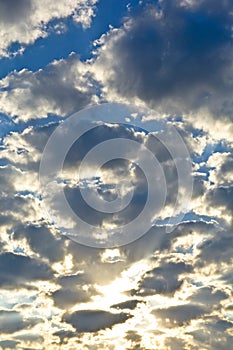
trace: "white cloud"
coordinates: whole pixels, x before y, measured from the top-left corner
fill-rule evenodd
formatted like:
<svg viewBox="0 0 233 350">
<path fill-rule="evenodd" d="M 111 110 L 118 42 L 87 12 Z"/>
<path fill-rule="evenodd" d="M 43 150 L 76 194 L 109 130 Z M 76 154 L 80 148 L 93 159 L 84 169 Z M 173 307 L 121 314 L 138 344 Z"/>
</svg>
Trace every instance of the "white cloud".
<svg viewBox="0 0 233 350">
<path fill-rule="evenodd" d="M 63 116 L 81 109 L 85 107 L 89 104 L 97 101 L 96 92 L 92 78 L 88 70 L 88 64 L 82 63 L 75 55 L 71 55 L 67 60 L 55 61 L 47 66 L 45 69 L 34 72 L 25 69 L 19 72 L 12 73 L 5 78 L 1 80 L 0 85 L 2 89 L 0 97 L 0 107 L 3 113 L 14 117 L 18 120 L 26 121 L 32 119 L 45 118 L 49 113 L 54 115 Z"/>
<path fill-rule="evenodd" d="M 81 23 L 84 28 L 90 27 L 91 20 L 94 14 L 94 6 L 98 0 L 60 0 L 56 1 L 50 0 L 0 0 L 0 56 L 6 56 L 9 54 L 8 50 L 10 45 L 16 42 L 23 46 L 31 44 L 35 42 L 35 40 L 41 37 L 45 37 L 49 34 L 48 23 L 56 19 L 64 19 L 71 16 L 76 23 Z"/>
</svg>

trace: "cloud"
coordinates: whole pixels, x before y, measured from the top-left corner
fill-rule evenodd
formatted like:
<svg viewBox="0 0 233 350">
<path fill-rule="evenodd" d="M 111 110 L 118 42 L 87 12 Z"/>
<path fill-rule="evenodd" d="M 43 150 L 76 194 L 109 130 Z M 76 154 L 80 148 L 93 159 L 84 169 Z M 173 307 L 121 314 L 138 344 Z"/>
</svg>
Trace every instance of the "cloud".
<svg viewBox="0 0 233 350">
<path fill-rule="evenodd" d="M 215 185 L 216 186 L 222 185 L 223 186 L 229 186 L 233 180 L 233 162 L 232 149 L 229 149 L 230 152 L 223 152 L 225 153 L 216 152 L 212 155 L 210 157 L 208 160 L 207 164 L 210 168 L 211 166 L 210 175 L 210 181 L 212 181 Z"/>
<path fill-rule="evenodd" d="M 50 114 L 54 114 L 60 116 L 64 116 L 77 111 L 96 101 L 96 90 L 93 84 L 93 80 L 88 70 L 88 64 L 83 63 L 73 54 L 66 60 L 55 61 L 49 64 L 45 69 L 34 72 L 24 69 L 19 72 L 13 72 L 5 78 L 0 81 L 1 94 L 0 97 L 0 105 L 2 112 L 12 117 L 15 117 L 17 121 L 27 121 L 31 119 L 45 118 Z"/>
<path fill-rule="evenodd" d="M 21 240 L 26 238 L 27 242 L 32 250 L 40 254 L 41 258 L 47 258 L 51 262 L 57 262 L 64 259 L 65 252 L 64 247 L 64 240 L 60 239 L 60 240 L 56 238 L 54 234 L 52 234 L 48 227 L 44 226 L 39 226 L 29 225 L 25 227 L 23 226 L 14 228 L 13 236 L 16 241 L 21 239 Z"/>
<path fill-rule="evenodd" d="M 172 2 L 164 0 L 157 5 L 145 5 L 144 11 L 137 16 L 128 18 L 120 29 L 113 29 L 108 33 L 103 35 L 97 44 L 95 68 L 95 73 L 102 85 L 107 98 L 135 101 L 142 101 L 150 105 L 161 115 L 166 114 L 170 115 L 191 114 L 192 123 L 198 122 L 201 127 L 208 127 L 208 118 L 213 118 L 227 127 L 229 135 L 231 126 L 233 101 L 232 96 L 232 2 L 228 0 L 221 3 L 217 1 L 201 1 L 190 2 L 178 1 Z"/>
<path fill-rule="evenodd" d="M 71 314 L 65 314 L 62 321 L 70 323 L 79 333 L 86 332 L 96 332 L 102 329 L 110 328 L 116 324 L 120 323 L 124 323 L 130 316 L 124 313 L 116 314 L 100 310 L 85 310 L 81 311 L 78 311 Z"/>
<path fill-rule="evenodd" d="M 18 312 L 14 311 L 2 310 L 0 310 L 0 328 L 2 333 L 9 334 L 13 333 L 25 328 L 29 328 L 37 324 L 37 323 L 42 321 L 41 319 L 37 318 L 32 318 L 25 320 L 24 320 L 22 315 Z"/>
<path fill-rule="evenodd" d="M 24 342 L 31 345 L 42 344 L 44 340 L 44 338 L 42 336 L 35 333 L 31 333 L 27 332 L 29 333 L 24 333 L 16 335 L 15 338 L 16 339 Z"/>
<path fill-rule="evenodd" d="M 225 320 L 220 317 L 212 317 L 206 317 L 204 321 L 202 320 L 198 323 L 198 327 L 199 328 L 187 333 L 191 334 L 197 346 L 206 346 L 207 349 L 216 350 L 218 349 L 227 350 L 232 340 L 232 336 L 228 334 L 232 328 L 232 322 Z"/>
<path fill-rule="evenodd" d="M 90 277 L 81 274 L 79 275 L 70 275 L 59 277 L 56 282 L 61 285 L 61 288 L 52 293 L 51 292 L 51 296 L 54 301 L 55 306 L 59 307 L 62 309 L 66 309 L 74 306 L 75 304 L 89 302 L 94 295 L 98 294 L 93 285 L 91 284 Z"/>
<path fill-rule="evenodd" d="M 152 294 L 172 294 L 179 290 L 182 285 L 183 279 L 179 276 L 185 273 L 187 274 L 192 271 L 192 266 L 181 262 L 177 263 L 173 263 L 171 262 L 167 263 L 162 261 L 161 266 L 157 267 L 152 270 L 147 272 L 143 278 L 139 285 L 140 290 L 137 294 L 146 296 Z"/>
<path fill-rule="evenodd" d="M 208 287 L 204 287 L 199 289 L 189 298 L 192 303 L 202 304 L 206 306 L 207 307 L 211 307 L 215 306 L 219 307 L 219 303 L 223 300 L 228 298 L 228 295 L 224 292 L 220 290 L 214 290 L 214 288 Z"/>
<path fill-rule="evenodd" d="M 186 304 L 182 305 L 167 307 L 169 308 L 159 309 L 153 310 L 153 314 L 158 318 L 161 320 L 161 324 L 163 324 L 168 327 L 179 327 L 190 322 L 190 321 L 198 318 L 204 315 L 206 312 L 205 308 L 189 303 L 191 304 Z"/>
<path fill-rule="evenodd" d="M 18 343 L 19 344 L 20 342 L 13 340 L 2 340 L 4 341 L 0 341 L 0 347 L 3 349 L 15 349 Z"/>
<path fill-rule="evenodd" d="M 81 289 L 75 288 L 74 290 L 70 290 L 66 288 L 67 289 L 61 289 L 56 291 L 52 293 L 52 297 L 54 301 L 54 305 L 62 309 L 67 309 L 74 306 L 75 304 L 88 302 L 89 301 L 92 294 L 85 291 Z"/>
<path fill-rule="evenodd" d="M 48 279 L 52 278 L 53 274 L 51 268 L 41 261 L 27 257 L 28 256 L 19 255 L 11 253 L 4 253 L 0 255 L 0 283 L 1 287 L 8 288 L 12 289 L 17 287 L 24 286 L 28 283 L 31 284 L 32 281 L 48 280 Z"/>
<path fill-rule="evenodd" d="M 138 304 L 139 302 L 140 304 L 140 300 L 130 300 L 117 304 L 112 305 L 111 308 L 120 309 L 128 309 L 132 310 L 136 308 Z"/>
<path fill-rule="evenodd" d="M 3 196 L 0 200 L 2 211 L 0 215 L 2 222 L 3 223 L 10 228 L 14 225 L 20 221 L 25 223 L 31 220 L 36 220 L 40 215 L 40 211 L 36 212 L 37 205 L 36 200 L 33 196 L 29 195 L 22 195 L 17 193 L 9 197 Z"/>
<path fill-rule="evenodd" d="M 232 229 L 229 224 L 232 213 L 232 161 L 230 144 L 215 140 L 218 130 L 225 138 L 231 115 L 232 74 L 231 69 L 232 50 L 229 26 L 232 20 L 230 1 L 160 1 L 161 8 L 147 4 L 140 15 L 126 19 L 121 29 L 112 29 L 102 37 L 95 58 L 82 63 L 76 55 L 50 64 L 44 70 L 13 72 L 0 82 L 1 89 L 0 106 L 2 111 L 11 117 L 13 132 L 4 137 L 1 149 L 2 163 L 0 179 L 1 233 L 0 275 L 1 299 L 4 309 L 0 311 L 0 322 L 7 337 L 0 339 L 0 347 L 43 347 L 86 348 L 95 349 L 108 348 L 138 349 L 157 348 L 174 350 L 183 348 L 212 350 L 229 349 L 232 343 L 231 301 L 230 290 L 232 283 Z M 155 225 L 140 239 L 114 250 L 85 247 L 66 238 L 45 217 L 37 177 L 41 155 L 48 138 L 61 120 L 56 117 L 64 117 L 98 100 L 102 98 L 142 102 L 155 109 L 151 116 L 163 118 L 165 113 L 173 115 L 163 120 L 177 127 L 188 146 L 193 163 L 194 189 L 191 210 L 169 235 L 163 223 Z M 173 209 L 177 191 L 177 173 L 170 154 L 160 142 L 145 132 L 120 125 L 105 124 L 71 146 L 65 162 L 65 173 L 70 180 L 85 154 L 99 142 L 112 137 L 123 137 L 147 146 L 153 151 L 162 166 L 167 183 L 168 197 L 162 219 L 169 217 L 169 208 Z M 122 183 L 125 178 L 130 178 L 135 186 L 136 194 L 143 194 L 146 189 L 144 176 L 125 161 L 117 159 L 106 164 L 102 169 L 102 183 L 94 183 L 101 198 L 109 200 L 115 198 L 114 185 Z M 124 223 L 138 213 L 143 199 L 138 195 L 119 220 L 86 213 L 86 208 L 80 200 L 79 184 L 65 187 L 74 206 L 80 205 L 84 216 L 89 216 L 93 223 Z M 14 30 L 20 26 L 19 15 L 27 25 L 35 1 L 19 1 L 13 4 L 18 12 L 8 12 L 14 1 L 4 2 L 4 29 L 11 23 Z M 47 27 L 55 26 L 49 18 L 54 18 L 54 8 L 58 7 L 56 18 L 60 18 L 61 2 L 46 6 L 42 0 L 43 12 L 51 10 L 42 31 L 47 36 Z M 62 13 L 63 18 L 77 2 L 72 0 L 63 5 L 70 8 Z M 206 121 L 211 134 L 202 131 L 202 120 Z M 40 28 L 35 36 L 32 30 L 31 43 L 40 34 Z M 87 164 L 90 174 L 96 160 Z M 80 21 L 88 23 L 91 13 Z M 179 113 L 184 115 L 180 118 L 172 116 Z M 222 126 L 213 130 L 219 121 Z M 89 1 L 86 8 L 93 9 Z M 144 155 L 138 152 L 137 159 Z"/>
<path fill-rule="evenodd" d="M 142 338 L 137 332 L 132 330 L 133 331 L 128 331 L 125 336 L 125 339 L 130 342 L 131 348 L 129 349 L 133 349 L 137 350 L 135 349 L 145 350 L 145 348 L 141 346 L 141 342 Z"/>
<path fill-rule="evenodd" d="M 213 235 L 214 236 L 218 234 L 218 230 L 213 223 L 208 223 L 201 221 L 188 221 L 186 222 L 180 223 L 170 235 L 167 234 L 164 226 L 153 226 L 149 232 L 134 242 L 126 246 L 122 247 L 122 249 L 127 260 L 131 263 L 150 256 L 157 256 L 157 254 L 163 252 L 165 255 L 172 251 L 175 251 L 175 245 L 179 243 L 179 239 L 185 239 L 185 244 L 186 242 L 188 248 L 192 247 L 193 243 L 192 238 L 195 240 L 199 235 L 201 241 L 208 238 Z M 165 263 L 169 269 L 169 264 L 164 260 L 162 260 L 162 267 Z M 180 267 L 186 269 L 190 268 L 183 263 Z M 199 242 L 197 239 L 196 246 Z M 179 263 L 178 268 L 177 275 L 179 270 L 179 265 Z M 163 274 L 166 270 L 166 268 L 164 272 L 162 269 Z M 179 276 L 174 276 L 175 278 Z"/>
<path fill-rule="evenodd" d="M 220 332 L 224 332 L 228 330 L 233 328 L 233 322 L 232 322 L 228 320 L 220 319 L 216 318 L 212 317 L 214 318 L 210 318 L 206 324 L 206 327 L 213 330 L 214 331 Z"/>
<path fill-rule="evenodd" d="M 70 339 L 76 336 L 76 333 L 71 331 L 70 331 L 60 330 L 62 331 L 58 331 L 53 334 L 54 335 L 58 337 L 59 337 L 60 341 L 60 344 L 63 344 L 68 342 L 69 340 Z"/>
<path fill-rule="evenodd" d="M 168 337 L 165 342 L 166 346 L 170 347 L 167 349 L 172 350 L 179 350 L 183 348 L 184 348 L 185 344 L 185 343 L 182 339 L 172 338 L 172 337 L 170 338 Z M 192 349 L 194 350 L 194 348 Z"/>
<path fill-rule="evenodd" d="M 115 236 L 114 241 L 119 233 L 115 229 L 132 221 L 142 210 L 146 203 L 148 192 L 148 178 L 153 182 L 156 173 L 157 185 L 164 179 L 165 185 L 153 186 L 154 196 L 150 195 L 154 202 L 149 206 L 144 218 L 136 224 L 141 226 L 143 231 L 145 224 L 149 222 L 154 223 L 158 219 L 164 219 L 177 214 L 180 209 L 179 207 L 174 215 L 178 189 L 184 195 L 190 191 L 189 185 L 185 181 L 178 183 L 177 163 L 180 168 L 189 170 L 190 160 L 177 156 L 173 159 L 166 148 L 155 134 L 146 135 L 144 131 L 131 128 L 120 125 L 110 125 L 104 124 L 80 137 L 72 146 L 67 154 L 64 162 L 63 173 L 56 173 L 62 181 L 55 183 L 44 193 L 48 203 L 59 226 L 75 233 L 73 237 L 79 239 L 78 235 L 83 239 L 89 235 L 95 239 L 96 230 L 94 227 L 94 235 L 91 230 L 84 231 L 88 225 L 76 226 L 77 216 L 89 224 L 103 228 L 112 226 Z M 77 169 L 87 152 L 102 142 L 121 138 L 136 141 L 139 148 L 137 153 L 133 147 L 125 149 L 124 145 L 117 147 L 117 151 L 123 154 L 122 159 L 113 159 L 104 165 L 95 177 L 94 170 L 98 162 L 98 157 L 93 157 L 85 163 L 85 169 L 88 180 L 84 182 L 77 177 Z M 116 197 L 116 186 L 122 186 L 121 189 L 124 195 L 133 192 L 132 201 L 118 212 L 104 214 L 99 210 L 94 210 L 90 205 L 86 203 L 81 194 L 81 190 L 88 188 L 89 203 L 93 203 L 96 193 L 105 200 L 109 201 Z M 145 148 L 152 159 L 147 155 L 147 160 L 153 162 L 152 154 L 159 161 L 161 172 L 151 166 L 146 166 L 147 170 L 144 174 L 139 165 L 144 163 Z M 63 189 L 67 200 L 72 210 L 67 210 L 62 199 L 63 194 L 57 189 Z M 136 236 L 134 227 L 128 230 L 129 239 Z M 166 201 L 163 207 L 163 193 Z M 128 184 L 123 187 L 125 178 Z M 179 145 L 176 150 L 179 155 Z M 160 133 L 164 136 L 165 131 Z"/>
<path fill-rule="evenodd" d="M 197 263 L 198 266 L 205 266 L 205 263 L 218 263 L 220 262 L 225 263 L 223 262 L 230 263 L 232 260 L 232 246 L 233 240 L 232 233 L 231 228 L 229 232 L 223 231 L 224 232 L 219 232 L 219 234 L 205 240 L 199 244 L 200 254 L 199 252 Z"/>
<path fill-rule="evenodd" d="M 49 32 L 49 25 L 53 21 L 61 19 L 62 20 L 70 16 L 77 23 L 81 23 L 84 28 L 90 27 L 91 20 L 94 15 L 94 8 L 97 1 L 93 0 L 83 1 L 85 0 L 71 0 L 67 1 L 63 0 L 58 0 L 57 4 L 51 0 L 47 1 L 31 0 L 0 0 L 0 43 L 0 56 L 6 56 L 10 55 L 9 48 L 11 44 L 18 43 L 19 47 L 18 51 L 21 52 L 24 47 L 35 42 L 39 38 L 48 36 Z M 56 22 L 53 27 L 56 29 Z"/>
<path fill-rule="evenodd" d="M 90 188 L 95 187 L 98 192 L 98 195 L 106 201 L 110 201 L 117 195 L 115 188 L 121 184 L 126 177 L 134 191 L 132 201 L 123 209 L 119 213 L 105 214 L 99 211 L 92 209 L 84 200 L 81 194 L 81 189 L 83 186 L 80 179 L 78 184 L 69 183 L 69 178 L 72 178 L 73 173 L 80 164 L 86 153 L 100 143 L 110 139 L 119 138 L 123 138 L 136 141 L 139 143 L 143 143 L 143 136 L 139 133 L 121 126 L 117 126 L 103 125 L 86 134 L 75 142 L 72 146 L 67 155 L 64 164 L 65 174 L 68 173 L 67 183 L 64 187 L 64 192 L 69 203 L 74 212 L 83 220 L 94 226 L 102 225 L 107 222 L 119 226 L 121 222 L 125 223 L 129 222 L 136 217 L 145 204 L 147 187 L 146 179 L 139 167 L 136 166 L 132 167 L 132 164 L 138 156 L 134 152 L 128 154 L 127 151 L 122 150 L 128 160 L 118 159 L 113 159 L 102 166 L 99 180 L 94 179 L 93 184 L 91 180 L 93 172 L 92 168 L 98 163 L 97 157 L 91 161 L 84 163 L 90 178 Z M 56 196 L 55 201 L 50 205 L 56 205 L 55 210 L 59 211 L 64 209 L 59 208 L 60 202 Z M 127 188 L 122 188 L 122 190 L 129 191 L 129 186 L 127 183 Z M 93 202 L 93 197 L 90 197 L 90 202 Z"/>
<path fill-rule="evenodd" d="M 226 187 L 224 186 L 220 186 L 216 188 L 215 188 L 207 193 L 206 198 L 207 205 L 212 205 L 212 208 L 215 208 L 219 211 L 216 214 L 217 217 L 218 215 L 224 219 L 225 215 L 227 215 L 231 218 L 229 219 L 232 220 L 233 208 L 233 187 L 231 186 Z"/>
<path fill-rule="evenodd" d="M 5 22 L 14 22 L 19 16 L 19 18 L 25 16 L 30 12 L 32 4 L 31 0 L 21 0 L 17 1 L 13 0 L 5 1 L 7 0 L 1 0 L 0 3 L 1 15 L 1 19 Z"/>
</svg>

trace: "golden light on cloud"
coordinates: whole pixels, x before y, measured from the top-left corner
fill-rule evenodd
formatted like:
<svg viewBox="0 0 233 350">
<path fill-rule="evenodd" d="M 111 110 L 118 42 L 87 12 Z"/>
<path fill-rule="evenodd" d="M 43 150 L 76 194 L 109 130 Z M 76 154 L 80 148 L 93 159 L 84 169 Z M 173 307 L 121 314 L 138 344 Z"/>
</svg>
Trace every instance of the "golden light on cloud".
<svg viewBox="0 0 233 350">
<path fill-rule="evenodd" d="M 184 0 L 136 1 L 60 0 L 0 0 L 0 47 L 0 316 L 0 350 L 153 350 L 231 350 L 233 342 L 232 250 L 233 186 L 233 93 L 232 46 L 233 0 Z"/>
</svg>

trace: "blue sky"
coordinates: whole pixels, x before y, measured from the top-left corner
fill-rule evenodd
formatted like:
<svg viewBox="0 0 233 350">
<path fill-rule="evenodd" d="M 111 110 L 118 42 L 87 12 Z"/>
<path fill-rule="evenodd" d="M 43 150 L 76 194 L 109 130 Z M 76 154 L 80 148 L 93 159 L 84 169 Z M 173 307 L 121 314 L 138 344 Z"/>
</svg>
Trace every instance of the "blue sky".
<svg viewBox="0 0 233 350">
<path fill-rule="evenodd" d="M 201 0 L 122 1 L 109 0 L 0 0 L 0 317 L 0 349 L 104 349 L 119 350 L 132 349 L 174 350 L 181 349 L 230 350 L 233 342 L 232 255 L 233 170 L 233 100 L 232 41 L 233 1 Z"/>
</svg>

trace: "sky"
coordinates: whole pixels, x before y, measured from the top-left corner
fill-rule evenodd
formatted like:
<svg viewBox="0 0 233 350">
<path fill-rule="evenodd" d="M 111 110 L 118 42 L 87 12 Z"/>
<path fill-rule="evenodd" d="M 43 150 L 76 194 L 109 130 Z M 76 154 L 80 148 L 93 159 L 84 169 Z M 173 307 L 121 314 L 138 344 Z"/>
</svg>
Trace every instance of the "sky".
<svg viewBox="0 0 233 350">
<path fill-rule="evenodd" d="M 0 349 L 152 350 L 231 350 L 233 342 L 233 236 L 232 232 L 233 194 L 233 16 L 232 0 L 139 0 L 0 0 L 0 226 Z"/>
</svg>

